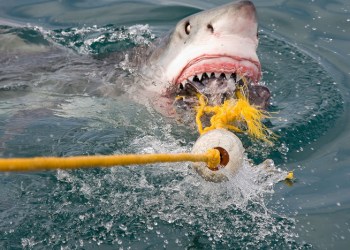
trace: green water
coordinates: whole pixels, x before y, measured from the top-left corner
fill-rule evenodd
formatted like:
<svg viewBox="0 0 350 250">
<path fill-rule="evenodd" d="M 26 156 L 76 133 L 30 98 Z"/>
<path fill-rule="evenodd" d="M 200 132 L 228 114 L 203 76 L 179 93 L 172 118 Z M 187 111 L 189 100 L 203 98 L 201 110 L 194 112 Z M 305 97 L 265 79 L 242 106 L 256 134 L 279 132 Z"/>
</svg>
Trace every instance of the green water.
<svg viewBox="0 0 350 250">
<path fill-rule="evenodd" d="M 246 163 L 241 171 L 227 183 L 216 184 L 204 182 L 187 164 L 87 170 L 0 174 L 0 249 L 103 249 L 129 248 L 134 249 L 216 249 L 239 249 L 243 248 L 264 249 L 347 249 L 350 244 L 350 219 L 349 124 L 349 43 L 350 7 L 348 3 L 324 1 L 256 1 L 260 22 L 260 43 L 258 52 L 263 72 L 263 81 L 272 93 L 271 108 L 273 115 L 267 124 L 279 137 L 274 146 L 270 147 L 241 135 L 248 157 L 256 164 L 266 159 L 273 159 L 277 167 L 286 170 L 295 169 L 296 181 L 291 187 L 277 181 L 279 177 L 251 167 Z M 189 151 L 198 136 L 194 130 L 162 116 L 149 107 L 133 102 L 123 93 L 129 90 L 124 87 L 138 81 L 136 70 L 125 58 L 123 53 L 136 46 L 147 45 L 173 27 L 180 18 L 226 1 L 161 1 L 98 1 L 33 1 L 0 2 L 0 153 L 2 157 L 54 155 L 61 156 L 88 154 L 175 152 Z M 107 95 L 101 94 L 101 86 L 109 91 Z"/>
</svg>

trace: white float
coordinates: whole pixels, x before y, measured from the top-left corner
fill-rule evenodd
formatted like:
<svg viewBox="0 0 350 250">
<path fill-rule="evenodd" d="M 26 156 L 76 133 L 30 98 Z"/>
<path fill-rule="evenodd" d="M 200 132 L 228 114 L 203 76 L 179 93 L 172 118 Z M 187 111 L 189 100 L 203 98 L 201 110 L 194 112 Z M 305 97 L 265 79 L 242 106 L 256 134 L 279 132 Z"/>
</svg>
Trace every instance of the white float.
<svg viewBox="0 0 350 250">
<path fill-rule="evenodd" d="M 220 182 L 228 180 L 228 175 L 234 175 L 238 170 L 242 166 L 244 158 L 244 149 L 242 144 L 239 138 L 234 134 L 224 129 L 215 129 L 217 130 L 212 130 L 200 136 L 193 146 L 192 153 L 200 154 L 205 153 L 210 149 L 215 148 L 220 151 L 221 161 L 219 166 L 214 170 L 209 169 L 206 163 L 199 162 L 193 163 L 193 167 L 199 175 L 208 181 L 215 182 Z"/>
</svg>

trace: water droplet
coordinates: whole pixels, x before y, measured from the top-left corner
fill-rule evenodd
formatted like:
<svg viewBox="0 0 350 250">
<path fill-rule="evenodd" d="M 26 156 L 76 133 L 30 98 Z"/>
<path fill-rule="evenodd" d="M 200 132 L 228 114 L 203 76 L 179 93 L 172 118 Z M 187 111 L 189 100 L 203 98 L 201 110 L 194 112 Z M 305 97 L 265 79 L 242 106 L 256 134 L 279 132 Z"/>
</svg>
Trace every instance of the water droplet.
<svg viewBox="0 0 350 250">
<path fill-rule="evenodd" d="M 127 226 L 126 226 L 122 224 L 120 224 L 119 227 L 121 230 L 126 231 L 127 230 Z"/>
</svg>

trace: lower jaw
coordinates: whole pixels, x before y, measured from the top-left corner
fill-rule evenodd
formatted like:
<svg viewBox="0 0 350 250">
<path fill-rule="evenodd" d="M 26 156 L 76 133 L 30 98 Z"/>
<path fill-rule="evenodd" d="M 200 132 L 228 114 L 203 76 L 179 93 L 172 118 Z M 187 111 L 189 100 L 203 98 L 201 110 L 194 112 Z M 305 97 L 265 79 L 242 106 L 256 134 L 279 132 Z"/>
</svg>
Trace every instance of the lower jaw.
<svg viewBox="0 0 350 250">
<path fill-rule="evenodd" d="M 238 99 L 237 93 L 238 91 L 243 92 L 248 99 L 250 104 L 255 106 L 261 109 L 267 109 L 269 105 L 270 96 L 270 92 L 268 88 L 264 86 L 256 85 L 249 85 L 245 87 L 240 87 L 230 92 L 225 92 L 221 94 L 217 94 L 217 96 L 209 96 L 200 92 L 192 93 L 192 95 L 176 95 L 173 105 L 177 113 L 182 113 L 190 111 L 195 109 L 199 104 L 199 96 L 205 96 L 206 101 L 208 102 L 207 105 L 212 106 L 218 106 L 224 103 L 225 100 L 232 99 Z"/>
</svg>

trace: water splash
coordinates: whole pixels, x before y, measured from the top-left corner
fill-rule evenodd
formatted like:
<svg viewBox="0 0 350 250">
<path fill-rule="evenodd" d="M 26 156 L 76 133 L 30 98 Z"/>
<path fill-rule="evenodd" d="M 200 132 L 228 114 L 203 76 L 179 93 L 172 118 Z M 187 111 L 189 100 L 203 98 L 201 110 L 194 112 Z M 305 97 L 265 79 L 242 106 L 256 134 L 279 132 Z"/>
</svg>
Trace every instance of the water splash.
<svg viewBox="0 0 350 250">
<path fill-rule="evenodd" d="M 222 247 L 227 246 L 232 247 L 258 245 L 262 247 L 273 246 L 276 240 L 282 245 L 293 242 L 296 235 L 290 232 L 294 226 L 294 220 L 280 216 L 268 208 L 265 202 L 266 197 L 272 194 L 274 186 L 285 177 L 285 172 L 275 169 L 272 164 L 267 170 L 264 166 L 253 167 L 246 161 L 237 175 L 231 177 L 229 182 L 216 184 L 206 182 L 202 179 L 186 164 L 171 165 L 167 164 L 161 164 L 144 167 L 116 168 L 91 173 L 80 171 L 69 172 L 63 171 L 57 171 L 57 179 L 60 183 L 54 193 L 56 198 L 62 199 L 63 194 L 68 192 L 73 200 L 83 200 L 86 205 L 84 211 L 76 211 L 79 221 L 74 225 L 79 231 L 88 226 L 93 227 L 93 236 L 81 235 L 81 240 L 85 241 L 90 238 L 95 238 L 98 244 L 108 244 L 111 240 L 114 244 L 126 247 L 134 247 L 140 243 L 155 247 L 160 244 L 166 247 L 175 246 L 189 246 Z M 167 144 L 155 136 L 147 136 L 139 137 L 132 141 L 128 150 L 142 152 L 168 152 L 189 151 L 188 147 L 180 147 L 179 142 L 168 134 Z M 64 203 L 70 211 L 74 208 L 74 204 Z M 174 238 L 174 232 L 180 233 Z M 91 207 L 96 207 L 89 213 Z"/>
<path fill-rule="evenodd" d="M 64 29 L 50 30 L 46 30 L 41 27 L 35 26 L 34 29 L 45 35 L 48 40 L 74 50 L 81 54 L 103 55 L 103 54 L 121 51 L 124 51 L 135 46 L 148 45 L 153 41 L 155 37 L 148 25 L 141 25 L 139 24 L 127 27 L 118 27 L 113 25 L 99 26 L 95 25 L 91 26 L 76 27 Z"/>
</svg>

